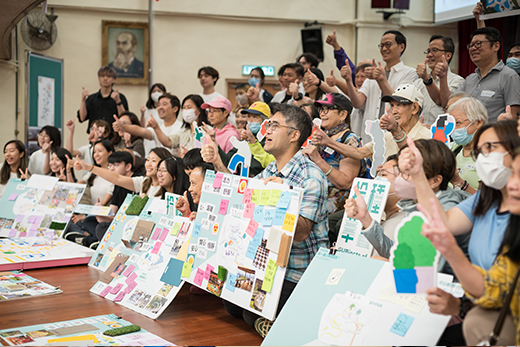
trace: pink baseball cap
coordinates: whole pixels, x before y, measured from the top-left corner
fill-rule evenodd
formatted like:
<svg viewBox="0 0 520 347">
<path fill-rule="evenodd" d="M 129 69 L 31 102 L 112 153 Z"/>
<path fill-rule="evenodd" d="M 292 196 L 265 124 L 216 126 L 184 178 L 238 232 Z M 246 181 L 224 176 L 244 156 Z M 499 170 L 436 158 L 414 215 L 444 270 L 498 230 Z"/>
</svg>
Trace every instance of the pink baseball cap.
<svg viewBox="0 0 520 347">
<path fill-rule="evenodd" d="M 208 103 L 203 103 L 201 106 L 202 109 L 207 109 L 210 107 L 219 108 L 223 108 L 227 110 L 230 114 L 232 107 L 231 103 L 227 98 L 223 97 L 216 97 Z"/>
</svg>

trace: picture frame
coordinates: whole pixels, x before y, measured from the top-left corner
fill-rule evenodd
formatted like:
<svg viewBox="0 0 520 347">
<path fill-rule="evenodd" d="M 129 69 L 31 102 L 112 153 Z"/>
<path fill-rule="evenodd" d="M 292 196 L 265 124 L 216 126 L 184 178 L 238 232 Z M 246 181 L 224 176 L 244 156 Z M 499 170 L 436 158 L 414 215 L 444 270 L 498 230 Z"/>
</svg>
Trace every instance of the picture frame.
<svg viewBox="0 0 520 347">
<path fill-rule="evenodd" d="M 116 70 L 117 76 L 116 84 L 148 85 L 149 74 L 148 72 L 149 66 L 149 59 L 148 61 L 149 48 L 148 23 L 140 22 L 102 21 L 102 66 L 112 66 Z"/>
</svg>

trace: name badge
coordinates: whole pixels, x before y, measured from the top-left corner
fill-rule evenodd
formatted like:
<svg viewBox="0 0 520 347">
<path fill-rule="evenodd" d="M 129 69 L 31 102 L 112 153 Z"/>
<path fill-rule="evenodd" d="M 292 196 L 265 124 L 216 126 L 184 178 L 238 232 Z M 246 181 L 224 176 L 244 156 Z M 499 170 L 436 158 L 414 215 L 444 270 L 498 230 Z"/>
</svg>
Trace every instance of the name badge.
<svg viewBox="0 0 520 347">
<path fill-rule="evenodd" d="M 494 91 L 488 90 L 483 90 L 481 94 L 482 97 L 493 97 L 495 93 Z"/>
<path fill-rule="evenodd" d="M 324 152 L 325 152 L 332 155 L 334 152 L 334 150 L 328 147 L 327 146 L 324 150 Z"/>
<path fill-rule="evenodd" d="M 466 164 L 463 166 L 469 170 L 474 170 L 472 171 L 476 170 L 476 166 L 472 164 Z"/>
</svg>

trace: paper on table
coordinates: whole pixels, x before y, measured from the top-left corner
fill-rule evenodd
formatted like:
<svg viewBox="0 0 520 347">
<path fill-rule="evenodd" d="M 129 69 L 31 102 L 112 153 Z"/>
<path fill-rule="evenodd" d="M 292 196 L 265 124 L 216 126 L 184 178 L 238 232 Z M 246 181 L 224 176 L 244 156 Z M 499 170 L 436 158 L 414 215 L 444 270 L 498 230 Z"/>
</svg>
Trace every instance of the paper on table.
<svg viewBox="0 0 520 347">
<path fill-rule="evenodd" d="M 53 190 L 59 179 L 58 177 L 42 175 L 35 174 L 30 177 L 28 181 L 27 186 L 29 188 L 43 189 L 48 190 Z"/>
</svg>

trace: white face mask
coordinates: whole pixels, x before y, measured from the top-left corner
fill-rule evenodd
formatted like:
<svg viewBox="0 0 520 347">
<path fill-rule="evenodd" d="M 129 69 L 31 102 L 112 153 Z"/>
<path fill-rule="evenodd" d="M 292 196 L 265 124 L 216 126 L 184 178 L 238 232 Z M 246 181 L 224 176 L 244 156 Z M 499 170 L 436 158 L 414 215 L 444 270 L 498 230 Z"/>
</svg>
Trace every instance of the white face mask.
<svg viewBox="0 0 520 347">
<path fill-rule="evenodd" d="M 196 121 L 197 121 L 197 116 L 194 109 L 186 109 L 181 111 L 183 112 L 181 113 L 182 117 L 186 123 L 191 124 Z"/>
<path fill-rule="evenodd" d="M 497 152 L 491 152 L 485 157 L 481 152 L 478 156 L 476 162 L 476 169 L 478 177 L 480 178 L 485 185 L 496 190 L 500 190 L 505 187 L 511 174 L 511 170 L 507 168 L 503 165 L 503 160 L 504 156 L 508 154 L 508 152 L 503 153 Z"/>
<path fill-rule="evenodd" d="M 151 98 L 154 102 L 158 102 L 159 101 L 159 97 L 163 95 L 163 93 L 157 91 L 151 94 Z"/>
</svg>

